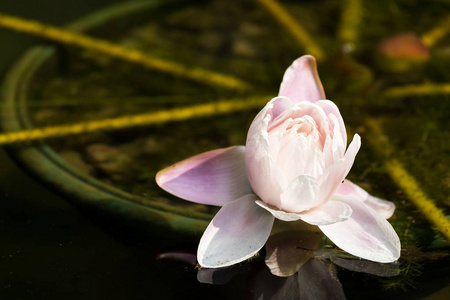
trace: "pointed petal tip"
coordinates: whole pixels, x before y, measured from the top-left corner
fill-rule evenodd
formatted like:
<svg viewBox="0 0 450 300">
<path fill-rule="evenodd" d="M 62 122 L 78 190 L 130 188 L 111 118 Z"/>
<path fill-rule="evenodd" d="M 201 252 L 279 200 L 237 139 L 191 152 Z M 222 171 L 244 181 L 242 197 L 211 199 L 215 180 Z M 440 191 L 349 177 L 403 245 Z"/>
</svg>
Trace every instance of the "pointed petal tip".
<svg viewBox="0 0 450 300">
<path fill-rule="evenodd" d="M 302 64 L 303 66 L 311 68 L 313 70 L 317 69 L 317 62 L 315 58 L 311 55 L 307 54 L 300 57 L 294 62 L 297 62 L 298 64 Z"/>
<path fill-rule="evenodd" d="M 246 175 L 244 158 L 245 146 L 234 146 L 234 147 L 212 150 L 189 158 L 166 168 L 160 171 L 156 174 L 156 181 L 159 186 L 166 191 L 180 198 L 197 203 L 211 205 L 221 206 L 229 202 L 237 199 L 251 192 L 251 188 Z"/>
<path fill-rule="evenodd" d="M 294 61 L 285 73 L 280 87 L 279 96 L 285 96 L 291 99 L 295 102 L 305 101 L 314 102 L 326 99 L 325 93 L 319 77 L 315 58 L 310 55 L 304 55 Z"/>
<path fill-rule="evenodd" d="M 295 67 L 307 68 L 313 70 L 317 70 L 317 62 L 314 56 L 310 55 L 311 54 L 306 54 L 296 59 L 292 64 Z"/>
<path fill-rule="evenodd" d="M 175 165 L 171 165 L 171 166 L 165 168 L 157 172 L 156 177 L 155 175 L 155 180 L 158 186 L 165 191 L 171 194 L 176 194 L 170 187 L 170 182 L 174 177 L 174 176 L 173 172 L 169 172 L 175 167 Z"/>
<path fill-rule="evenodd" d="M 360 149 L 362 144 L 361 142 L 361 138 L 359 134 L 355 133 L 352 140 L 348 146 L 346 152 L 346 156 L 348 151 L 349 155 L 351 153 L 355 155 L 356 157 L 356 155 Z"/>
<path fill-rule="evenodd" d="M 156 177 L 155 175 L 155 180 L 159 187 L 160 186 L 163 190 L 164 188 L 164 186 L 167 181 L 167 176 L 165 176 L 165 174 L 170 167 L 167 167 L 157 172 Z"/>
</svg>

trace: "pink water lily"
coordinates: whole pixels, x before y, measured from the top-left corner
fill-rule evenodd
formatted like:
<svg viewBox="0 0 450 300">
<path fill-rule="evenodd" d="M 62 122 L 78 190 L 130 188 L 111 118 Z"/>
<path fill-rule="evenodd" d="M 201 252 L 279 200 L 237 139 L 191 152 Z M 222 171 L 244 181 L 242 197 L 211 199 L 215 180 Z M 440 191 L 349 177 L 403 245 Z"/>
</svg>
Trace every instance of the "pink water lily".
<svg viewBox="0 0 450 300">
<path fill-rule="evenodd" d="M 333 102 L 326 100 L 313 57 L 307 55 L 299 58 L 286 71 L 278 96 L 270 101 L 254 119 L 248 132 L 246 145 L 214 150 L 193 157 L 158 172 L 156 179 L 160 187 L 181 198 L 197 203 L 222 206 L 201 237 L 197 255 L 200 266 L 213 268 L 229 266 L 254 256 L 264 245 L 270 234 L 275 218 L 284 221 L 302 221 L 318 227 L 337 246 L 351 254 L 369 260 L 383 263 L 396 261 L 400 255 L 400 241 L 395 231 L 386 219 L 393 214 L 395 207 L 393 203 L 372 196 L 358 186 L 345 179 L 352 166 L 361 144 L 360 137 L 356 134 L 346 150 L 347 140 L 345 126 L 339 110 Z"/>
</svg>

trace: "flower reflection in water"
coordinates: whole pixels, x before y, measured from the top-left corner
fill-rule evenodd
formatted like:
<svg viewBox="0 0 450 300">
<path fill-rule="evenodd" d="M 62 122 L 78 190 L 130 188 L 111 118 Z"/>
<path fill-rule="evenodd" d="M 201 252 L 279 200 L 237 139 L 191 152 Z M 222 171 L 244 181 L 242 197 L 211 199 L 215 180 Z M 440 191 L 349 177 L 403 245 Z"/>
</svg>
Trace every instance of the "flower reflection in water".
<svg viewBox="0 0 450 300">
<path fill-rule="evenodd" d="M 298 247 L 285 233 L 283 238 L 278 237 L 270 240 L 271 248 L 292 248 L 291 251 L 298 253 L 297 258 L 305 257 L 302 253 L 308 253 L 299 268 L 289 276 L 282 277 L 273 275 L 258 256 L 249 262 L 245 262 L 222 268 L 199 268 L 197 272 L 197 278 L 199 282 L 207 284 L 224 285 L 228 283 L 234 278 L 240 275 L 245 281 L 244 299 L 288 299 L 346 299 L 342 286 L 338 278 L 338 269 L 342 268 L 357 272 L 361 272 L 384 277 L 395 276 L 399 274 L 399 263 L 378 263 L 360 259 L 334 249 L 327 249 L 315 251 Z M 196 252 L 180 252 L 165 252 L 158 255 L 157 259 L 174 259 L 194 266 L 196 262 Z M 307 239 L 300 242 L 305 245 L 316 243 L 314 237 L 311 241 Z M 266 264 L 271 260 L 266 258 Z"/>
</svg>

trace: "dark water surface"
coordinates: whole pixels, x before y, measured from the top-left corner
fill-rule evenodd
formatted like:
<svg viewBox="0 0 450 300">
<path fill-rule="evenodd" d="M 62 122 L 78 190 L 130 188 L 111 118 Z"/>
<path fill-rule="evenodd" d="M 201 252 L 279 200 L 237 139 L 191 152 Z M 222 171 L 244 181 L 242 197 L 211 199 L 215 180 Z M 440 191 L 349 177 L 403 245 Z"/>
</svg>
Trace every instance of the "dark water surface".
<svg viewBox="0 0 450 300">
<path fill-rule="evenodd" d="M 0 174 L 0 299 L 189 299 L 238 299 L 243 295 L 246 282 L 237 277 L 228 286 L 212 286 L 198 283 L 194 266 L 165 260 L 155 260 L 156 253 L 170 249 L 195 249 L 195 246 L 169 237 L 155 236 L 131 230 L 104 218 L 78 209 L 25 173 L 1 148 L 0 159 L 2 170 Z M 62 25 L 86 13 L 119 1 L 107 0 L 85 1 L 57 0 L 23 1 L 0 0 L 0 12 L 38 20 L 57 25 Z M 424 271 L 425 279 L 419 279 L 413 290 L 394 292 L 385 299 L 448 299 L 449 289 L 441 290 L 444 285 L 439 282 L 444 278 L 433 278 L 432 269 Z M 34 44 L 37 39 L 0 29 L 0 70 L 3 74 L 26 47 Z M 365 281 L 351 273 L 343 273 L 344 288 L 350 289 Z M 353 294 L 351 290 L 345 290 L 352 299 L 358 299 L 360 291 Z M 378 299 L 377 294 L 373 292 L 363 298 Z"/>
<path fill-rule="evenodd" d="M 188 295 L 197 295 L 206 300 L 208 294 L 217 299 L 217 292 L 208 293 L 208 287 L 199 290 L 193 267 L 180 264 L 154 261 L 156 251 L 163 249 L 165 244 L 179 243 L 163 241 L 162 237 L 141 236 L 116 228 L 109 230 L 109 224 L 97 225 L 92 221 L 96 216 L 87 216 L 60 197 L 39 184 L 16 165 L 1 148 L 0 159 L 2 170 L 0 174 L 0 299 L 183 299 Z M 86 1 L 59 0 L 25 1 L 1 0 L 0 5 L 0 12 L 38 20 L 57 25 L 61 25 L 88 12 L 119 1 L 108 0 Z M 35 42 L 34 38 L 0 29 L 0 69 L 3 74 L 24 49 Z"/>
</svg>

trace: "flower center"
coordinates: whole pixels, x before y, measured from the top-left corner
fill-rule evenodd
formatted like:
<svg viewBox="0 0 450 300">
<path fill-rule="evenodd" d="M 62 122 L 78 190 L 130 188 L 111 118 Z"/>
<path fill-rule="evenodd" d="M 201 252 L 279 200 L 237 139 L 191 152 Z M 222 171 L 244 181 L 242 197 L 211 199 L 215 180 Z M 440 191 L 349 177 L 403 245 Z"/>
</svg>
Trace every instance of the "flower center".
<svg viewBox="0 0 450 300">
<path fill-rule="evenodd" d="M 300 136 L 307 138 L 310 136 L 315 141 L 316 147 L 323 151 L 323 142 L 320 137 L 320 133 L 317 128 L 315 120 L 310 116 L 304 116 L 302 117 L 288 120 L 288 123 L 283 134 L 284 137 L 293 135 Z"/>
<path fill-rule="evenodd" d="M 299 119 L 295 119 L 292 123 L 290 123 L 286 129 L 287 132 L 292 131 L 296 131 L 298 135 L 299 134 L 306 136 L 310 135 L 313 132 L 314 128 L 314 124 L 311 124 L 307 122 L 301 122 L 303 121 Z"/>
</svg>

